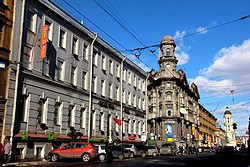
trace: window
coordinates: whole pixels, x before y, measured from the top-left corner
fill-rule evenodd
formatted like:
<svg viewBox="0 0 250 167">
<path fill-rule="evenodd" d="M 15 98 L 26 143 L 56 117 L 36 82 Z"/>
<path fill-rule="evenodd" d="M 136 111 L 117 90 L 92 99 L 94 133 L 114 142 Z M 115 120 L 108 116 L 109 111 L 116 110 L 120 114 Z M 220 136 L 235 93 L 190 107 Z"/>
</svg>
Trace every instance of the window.
<svg viewBox="0 0 250 167">
<path fill-rule="evenodd" d="M 64 78 L 64 61 L 62 60 L 58 60 L 57 69 L 57 79 L 62 81 Z"/>
<path fill-rule="evenodd" d="M 116 90 L 116 100 L 119 101 L 120 101 L 119 95 L 120 97 L 119 87 L 117 85 Z"/>
<path fill-rule="evenodd" d="M 144 79 L 142 82 L 142 89 L 145 93 L 146 88 Z"/>
<path fill-rule="evenodd" d="M 109 60 L 109 73 L 112 74 L 113 74 L 113 61 L 111 60 Z"/>
<path fill-rule="evenodd" d="M 97 50 L 94 50 L 93 55 L 93 62 L 95 66 L 98 66 L 98 58 L 99 56 Z"/>
<path fill-rule="evenodd" d="M 172 101 L 172 95 L 171 94 L 167 94 L 167 101 Z"/>
<path fill-rule="evenodd" d="M 170 69 L 171 65 L 170 64 L 166 64 L 166 68 L 169 69 Z"/>
<path fill-rule="evenodd" d="M 120 66 L 117 62 L 116 67 L 116 77 L 119 78 L 120 78 Z"/>
<path fill-rule="evenodd" d="M 137 130 L 136 124 L 137 126 L 137 123 L 135 119 L 133 123 L 133 129 L 134 127 L 133 132 L 136 136 L 137 133 L 136 128 Z"/>
<path fill-rule="evenodd" d="M 123 90 L 122 95 L 123 99 L 122 100 L 123 103 L 126 103 L 126 92 L 127 91 Z"/>
<path fill-rule="evenodd" d="M 102 55 L 102 59 L 101 68 L 102 70 L 106 71 L 106 56 L 104 55 Z"/>
<path fill-rule="evenodd" d="M 128 133 L 131 134 L 131 127 L 132 123 L 131 125 L 132 120 L 129 119 L 128 126 Z"/>
<path fill-rule="evenodd" d="M 72 42 L 72 55 L 78 55 L 78 42 L 79 40 L 75 37 L 73 37 Z"/>
<path fill-rule="evenodd" d="M 127 71 L 124 67 L 123 72 L 123 81 L 127 82 L 126 81 L 127 75 Z"/>
<path fill-rule="evenodd" d="M 33 12 L 29 10 L 27 10 L 27 14 L 26 25 L 27 27 L 26 28 L 31 31 L 35 33 L 36 25 L 36 14 Z"/>
<path fill-rule="evenodd" d="M 45 58 L 43 59 L 42 66 L 42 74 L 46 76 L 50 75 L 49 74 L 50 66 L 50 56 L 47 54 Z"/>
<path fill-rule="evenodd" d="M 60 102 L 56 102 L 55 104 L 54 119 L 54 125 L 61 125 L 61 120 L 62 106 Z"/>
<path fill-rule="evenodd" d="M 104 96 L 105 96 L 105 81 L 103 80 L 101 80 L 101 95 Z"/>
<path fill-rule="evenodd" d="M 129 70 L 128 75 L 128 83 L 131 84 L 132 83 L 131 72 Z"/>
<path fill-rule="evenodd" d="M 133 100 L 134 107 L 136 107 L 136 95 L 134 95 Z"/>
<path fill-rule="evenodd" d="M 129 91 L 128 93 L 128 105 L 131 105 L 132 103 L 132 95 Z"/>
<path fill-rule="evenodd" d="M 30 103 L 30 95 L 26 95 L 28 96 L 23 96 L 23 101 L 24 99 L 23 104 L 24 104 L 23 107 L 23 116 L 22 121 L 27 122 L 28 122 L 29 115 Z"/>
<path fill-rule="evenodd" d="M 169 107 L 167 110 L 167 116 L 172 116 L 172 111 Z"/>
<path fill-rule="evenodd" d="M 109 98 L 112 99 L 113 97 L 113 84 L 111 83 L 109 83 Z"/>
<path fill-rule="evenodd" d="M 53 29 L 53 23 L 50 21 L 46 19 L 45 21 L 45 25 L 49 26 L 48 27 L 48 40 L 52 41 Z"/>
<path fill-rule="evenodd" d="M 88 51 L 88 46 L 89 45 L 85 44 L 83 46 L 83 59 L 88 60 L 88 55 L 87 57 Z"/>
<path fill-rule="evenodd" d="M 66 31 L 65 31 L 62 29 L 59 30 L 59 36 L 60 34 L 59 39 L 59 47 L 64 48 L 62 49 L 66 49 L 66 39 L 67 41 L 66 36 Z"/>
<path fill-rule="evenodd" d="M 96 93 L 97 93 L 97 80 L 96 76 L 93 76 L 92 84 L 93 92 Z"/>
<path fill-rule="evenodd" d="M 84 90 L 88 89 L 86 87 L 86 72 L 84 70 L 82 73 L 82 89 L 86 89 Z"/>
<path fill-rule="evenodd" d="M 137 87 L 137 80 L 135 74 L 134 77 L 134 82 L 133 83 L 134 87 Z"/>
<path fill-rule="evenodd" d="M 99 129 L 100 131 L 104 131 L 104 114 L 102 111 L 99 116 L 100 116 L 99 119 Z"/>
<path fill-rule="evenodd" d="M 33 65 L 32 63 L 33 57 L 33 48 L 29 46 L 25 45 L 24 48 L 24 56 L 23 60 L 24 62 L 24 66 L 29 69 L 32 69 Z"/>
<path fill-rule="evenodd" d="M 142 98 L 138 97 L 138 108 L 141 109 L 141 99 Z"/>
<path fill-rule="evenodd" d="M 166 56 L 170 56 L 170 49 L 168 47 L 166 50 Z"/>
<path fill-rule="evenodd" d="M 71 84 L 75 86 L 76 86 L 76 67 L 72 66 L 71 67 Z"/>
<path fill-rule="evenodd" d="M 68 127 L 75 127 L 75 105 L 70 104 L 68 110 L 69 110 L 68 115 Z"/>
<path fill-rule="evenodd" d="M 167 87 L 167 89 L 171 89 L 171 83 L 168 82 L 166 85 Z"/>
<path fill-rule="evenodd" d="M 39 112 L 38 117 L 38 122 L 43 124 L 47 124 L 47 120 L 48 106 L 48 99 L 42 98 L 41 97 L 39 101 L 38 105 L 39 103 L 38 112 Z"/>
<path fill-rule="evenodd" d="M 146 107 L 145 100 L 144 98 L 142 101 L 142 108 L 144 111 Z"/>
<path fill-rule="evenodd" d="M 86 128 L 86 123 L 87 125 L 86 118 L 86 108 L 84 108 L 82 107 L 80 111 L 80 115 L 81 113 L 80 118 L 80 125 L 84 130 L 85 132 Z"/>
<path fill-rule="evenodd" d="M 142 79 L 138 78 L 138 89 L 141 90 L 141 80 Z"/>
</svg>

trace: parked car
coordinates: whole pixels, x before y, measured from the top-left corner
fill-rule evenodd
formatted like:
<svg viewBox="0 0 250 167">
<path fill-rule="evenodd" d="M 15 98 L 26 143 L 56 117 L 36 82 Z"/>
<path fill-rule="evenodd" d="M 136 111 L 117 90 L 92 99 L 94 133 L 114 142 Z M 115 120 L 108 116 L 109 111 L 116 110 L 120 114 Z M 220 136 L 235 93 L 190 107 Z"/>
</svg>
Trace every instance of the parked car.
<svg viewBox="0 0 250 167">
<path fill-rule="evenodd" d="M 158 150 L 157 146 L 153 145 L 148 145 L 147 148 L 149 157 L 150 156 L 154 156 L 154 157 L 160 154 L 159 152 L 159 148 Z"/>
<path fill-rule="evenodd" d="M 93 145 L 97 148 L 98 152 L 98 157 L 100 161 L 105 161 L 106 159 L 106 155 L 105 144 L 95 144 Z"/>
<path fill-rule="evenodd" d="M 2 143 L 0 143 L 0 167 L 3 165 L 4 161 L 4 151 Z"/>
<path fill-rule="evenodd" d="M 119 143 L 121 144 L 117 144 L 124 147 L 125 149 L 130 151 L 130 157 L 133 158 L 136 154 L 136 146 L 135 148 L 134 144 L 126 143 Z"/>
<path fill-rule="evenodd" d="M 114 158 L 122 159 L 126 158 L 129 158 L 130 156 L 130 151 L 125 149 L 124 147 L 117 145 L 111 145 L 113 146 L 108 146 L 108 150 L 109 148 Z"/>
<path fill-rule="evenodd" d="M 64 145 L 59 148 L 54 149 L 50 151 L 48 155 L 50 160 L 50 161 L 54 162 L 60 160 L 58 159 L 67 158 L 80 158 L 85 162 L 87 162 L 91 159 L 97 156 L 98 156 L 98 152 L 96 148 L 92 143 L 84 142 L 71 142 L 69 143 Z"/>
<path fill-rule="evenodd" d="M 148 155 L 148 151 L 147 146 L 143 145 L 135 145 L 136 149 L 136 156 L 146 157 Z"/>
<path fill-rule="evenodd" d="M 168 154 L 173 155 L 177 155 L 177 147 L 175 142 L 165 142 L 167 143 L 163 143 L 160 148 L 160 154 L 167 155 Z"/>
</svg>

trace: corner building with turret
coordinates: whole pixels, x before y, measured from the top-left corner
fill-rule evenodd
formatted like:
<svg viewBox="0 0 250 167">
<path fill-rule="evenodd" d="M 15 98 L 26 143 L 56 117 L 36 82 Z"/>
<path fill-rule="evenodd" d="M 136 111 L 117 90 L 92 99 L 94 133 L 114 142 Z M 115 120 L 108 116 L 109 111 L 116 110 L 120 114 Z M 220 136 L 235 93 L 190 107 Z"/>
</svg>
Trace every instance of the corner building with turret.
<svg viewBox="0 0 250 167">
<path fill-rule="evenodd" d="M 158 62 L 160 71 L 155 71 L 153 68 L 150 72 L 150 75 L 148 81 L 148 93 L 147 91 L 148 99 L 148 111 L 147 115 L 148 121 L 147 120 L 149 142 L 155 140 L 159 146 L 163 142 L 178 142 L 184 144 L 182 145 L 198 144 L 199 116 L 199 108 L 198 101 L 200 97 L 199 95 L 197 86 L 193 83 L 189 86 L 185 73 L 182 69 L 176 70 L 178 61 L 175 56 L 175 50 L 176 44 L 171 36 L 164 36 L 160 44 L 160 57 Z"/>
</svg>

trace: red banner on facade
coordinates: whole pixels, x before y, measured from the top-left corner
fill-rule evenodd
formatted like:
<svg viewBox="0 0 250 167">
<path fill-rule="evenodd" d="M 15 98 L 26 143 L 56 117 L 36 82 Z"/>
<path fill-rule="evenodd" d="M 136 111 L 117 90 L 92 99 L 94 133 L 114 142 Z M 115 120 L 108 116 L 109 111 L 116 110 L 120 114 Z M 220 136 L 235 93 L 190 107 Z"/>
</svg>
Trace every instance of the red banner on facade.
<svg viewBox="0 0 250 167">
<path fill-rule="evenodd" d="M 47 42 L 48 38 L 47 40 L 48 29 L 48 25 L 44 25 L 42 31 L 42 36 L 40 42 L 41 46 L 40 57 L 42 59 L 46 58 L 46 52 L 47 46 Z"/>
<path fill-rule="evenodd" d="M 122 125 L 122 120 L 121 119 L 113 118 L 113 119 L 115 122 L 116 123 L 120 126 Z"/>
</svg>

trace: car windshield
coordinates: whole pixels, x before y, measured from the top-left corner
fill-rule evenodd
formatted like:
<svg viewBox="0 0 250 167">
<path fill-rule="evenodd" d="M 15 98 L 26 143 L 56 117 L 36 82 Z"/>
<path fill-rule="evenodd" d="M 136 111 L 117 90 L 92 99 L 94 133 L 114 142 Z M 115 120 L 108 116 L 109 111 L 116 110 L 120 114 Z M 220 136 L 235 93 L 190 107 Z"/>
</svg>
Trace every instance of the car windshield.
<svg viewBox="0 0 250 167">
<path fill-rule="evenodd" d="M 161 146 L 163 147 L 171 147 L 171 144 L 165 144 L 163 145 Z"/>
</svg>

